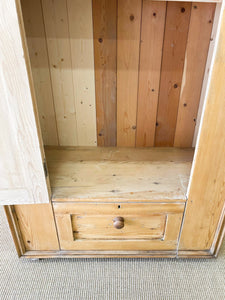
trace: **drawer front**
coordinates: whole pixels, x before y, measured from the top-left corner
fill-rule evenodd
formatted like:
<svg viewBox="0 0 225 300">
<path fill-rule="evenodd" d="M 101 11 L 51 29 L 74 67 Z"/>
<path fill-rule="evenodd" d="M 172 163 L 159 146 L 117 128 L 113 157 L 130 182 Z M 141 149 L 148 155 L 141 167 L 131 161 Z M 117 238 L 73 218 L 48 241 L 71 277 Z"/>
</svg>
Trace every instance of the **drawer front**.
<svg viewBox="0 0 225 300">
<path fill-rule="evenodd" d="M 176 249 L 184 208 L 184 203 L 167 203 L 159 204 L 154 203 L 150 204 L 142 203 L 89 203 L 55 203 L 54 208 L 61 249 L 66 250 L 129 250 L 133 251 L 138 250 L 146 251 L 153 250 L 174 250 Z"/>
</svg>

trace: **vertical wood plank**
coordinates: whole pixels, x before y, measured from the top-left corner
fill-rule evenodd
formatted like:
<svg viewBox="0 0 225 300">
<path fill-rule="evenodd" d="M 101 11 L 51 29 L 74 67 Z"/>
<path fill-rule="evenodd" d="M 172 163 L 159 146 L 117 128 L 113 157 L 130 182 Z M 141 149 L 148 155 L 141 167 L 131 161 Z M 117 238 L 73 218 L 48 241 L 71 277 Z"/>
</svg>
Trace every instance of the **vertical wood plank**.
<svg viewBox="0 0 225 300">
<path fill-rule="evenodd" d="M 77 136 L 76 109 L 75 106 L 75 99 L 72 72 L 71 51 L 70 47 L 67 8 L 66 1 L 56 0 L 52 1 L 46 0 L 42 0 L 45 27 L 46 31 L 48 49 L 52 82 L 55 106 L 58 131 L 59 143 L 62 146 L 74 146 L 78 145 Z"/>
<path fill-rule="evenodd" d="M 142 26 L 141 33 L 140 65 L 139 72 L 138 108 L 137 121 L 136 146 L 154 146 L 156 117 L 157 112 L 159 89 L 159 85 L 161 66 L 162 53 L 166 7 L 166 2 L 156 2 L 149 0 L 143 0 Z"/>
<path fill-rule="evenodd" d="M 41 4 L 41 0 L 33 1 L 35 0 L 21 0 L 21 4 L 23 15 L 24 24 L 26 32 L 27 42 L 32 71 L 38 109 L 43 141 L 45 145 L 58 145 L 57 127 L 51 82 L 48 58 L 47 48 L 43 17 Z"/>
<path fill-rule="evenodd" d="M 173 146 L 179 101 L 180 92 L 182 77 L 187 40 L 190 16 L 191 8 L 191 3 L 183 2 L 168 2 L 167 7 L 167 11 L 165 31 L 163 53 L 160 86 L 158 110 L 157 117 L 157 123 L 155 141 L 155 146 Z"/>
<path fill-rule="evenodd" d="M 216 4 L 216 6 L 214 16 L 214 20 L 212 30 L 208 52 L 207 63 L 206 61 L 205 72 L 204 77 L 202 85 L 201 94 L 198 110 L 198 114 L 196 122 L 195 131 L 193 139 L 192 147 L 196 146 L 197 139 L 199 131 L 200 123 L 205 100 L 205 97 L 207 89 L 209 74 L 211 64 L 214 51 L 215 43 L 216 39 L 215 38 L 217 33 L 218 27 L 219 16 L 221 11 L 221 6 L 220 4 Z"/>
<path fill-rule="evenodd" d="M 220 230 L 219 223 L 223 223 L 221 219 L 225 204 L 225 157 L 224 153 L 225 145 L 225 124 L 224 120 L 225 112 L 225 90 L 224 86 L 225 70 L 225 2 L 223 2 L 219 19 L 219 26 L 215 46 L 215 56 L 213 55 L 212 69 L 210 69 L 209 84 L 206 94 L 206 102 L 204 108 L 202 121 L 200 129 L 200 135 L 197 143 L 188 194 L 188 199 L 180 242 L 179 250 L 211 250 L 216 231 Z"/>
<path fill-rule="evenodd" d="M 69 24 L 70 38 L 72 58 L 73 80 L 75 94 L 75 98 L 77 117 L 77 123 L 78 145 L 87 146 L 93 146 L 97 145 L 96 118 L 95 91 L 94 64 L 93 26 L 92 19 L 92 0 L 67 0 L 68 8 Z"/>
<path fill-rule="evenodd" d="M 187 46 L 186 50 L 183 77 L 182 81 L 179 106 L 177 120 L 174 144 L 175 147 L 191 147 L 194 134 L 195 127 L 198 110 L 205 67 L 206 63 L 212 28 L 214 14 L 215 8 L 215 4 L 211 3 L 195 3 L 192 4 L 192 9 L 189 30 Z"/>
<path fill-rule="evenodd" d="M 117 46 L 117 146 L 135 146 L 136 132 L 137 99 L 138 89 L 138 77 L 139 59 L 140 37 L 140 26 L 141 20 L 142 0 L 124 0 L 122 1 L 118 1 L 118 26 L 117 33 L 118 37 Z"/>
<path fill-rule="evenodd" d="M 97 124 L 97 138 L 98 146 L 116 146 L 116 69 L 117 37 L 117 0 L 93 0 L 93 20 L 94 42 L 95 77 L 96 104 Z"/>
</svg>

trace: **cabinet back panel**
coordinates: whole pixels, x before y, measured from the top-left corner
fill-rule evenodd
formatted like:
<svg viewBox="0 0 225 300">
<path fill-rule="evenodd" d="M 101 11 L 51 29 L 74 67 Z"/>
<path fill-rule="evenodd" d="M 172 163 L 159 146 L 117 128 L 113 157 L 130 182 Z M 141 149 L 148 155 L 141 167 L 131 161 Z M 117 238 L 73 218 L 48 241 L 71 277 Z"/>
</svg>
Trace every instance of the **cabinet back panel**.
<svg viewBox="0 0 225 300">
<path fill-rule="evenodd" d="M 139 147 L 164 146 L 191 147 L 194 134 L 203 78 L 210 40 L 216 3 L 164 2 L 145 0 L 63 0 L 21 0 L 30 57 L 44 142 L 47 145 L 76 146 L 120 146 Z"/>
</svg>

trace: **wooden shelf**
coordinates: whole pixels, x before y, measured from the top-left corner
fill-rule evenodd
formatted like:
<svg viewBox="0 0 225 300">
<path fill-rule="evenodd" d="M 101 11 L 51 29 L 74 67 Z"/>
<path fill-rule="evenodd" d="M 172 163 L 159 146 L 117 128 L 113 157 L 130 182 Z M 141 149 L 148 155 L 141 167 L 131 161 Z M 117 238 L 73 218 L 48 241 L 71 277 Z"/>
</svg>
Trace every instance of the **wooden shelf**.
<svg viewBox="0 0 225 300">
<path fill-rule="evenodd" d="M 52 191 L 52 201 L 75 201 L 79 200 L 86 201 L 93 201 L 98 200 L 106 202 L 114 200 L 151 201 L 186 201 L 185 196 L 189 179 L 194 150 L 190 149 L 164 148 L 112 148 L 90 147 L 46 147 L 46 155 Z"/>
</svg>

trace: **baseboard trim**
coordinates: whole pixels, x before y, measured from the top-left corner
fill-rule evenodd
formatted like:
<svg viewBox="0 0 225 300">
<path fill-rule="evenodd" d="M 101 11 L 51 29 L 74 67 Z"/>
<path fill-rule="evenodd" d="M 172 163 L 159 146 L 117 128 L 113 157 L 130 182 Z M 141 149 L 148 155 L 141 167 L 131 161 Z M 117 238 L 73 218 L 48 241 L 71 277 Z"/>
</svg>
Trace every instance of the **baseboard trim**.
<svg viewBox="0 0 225 300">
<path fill-rule="evenodd" d="M 47 259 L 48 258 L 176 258 L 180 259 L 187 258 L 216 258 L 208 251 L 180 251 L 177 255 L 176 251 L 28 251 L 24 253 L 23 257 L 32 259 L 33 258 Z"/>
<path fill-rule="evenodd" d="M 49 258 L 176 258 L 176 251 L 28 251 L 24 253 L 23 257 L 28 258 L 42 258 L 40 259 Z"/>
<path fill-rule="evenodd" d="M 185 250 L 183 251 L 178 251 L 177 259 L 178 258 L 208 258 L 206 259 L 210 258 L 214 258 L 215 256 L 211 254 L 212 253 L 208 250 L 203 251 L 201 250 L 197 250 L 193 251 L 189 250 Z"/>
</svg>

